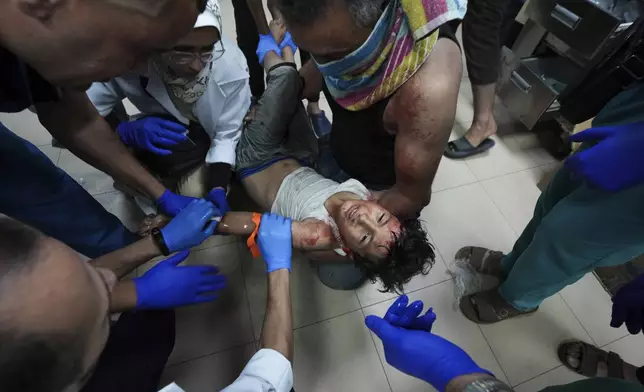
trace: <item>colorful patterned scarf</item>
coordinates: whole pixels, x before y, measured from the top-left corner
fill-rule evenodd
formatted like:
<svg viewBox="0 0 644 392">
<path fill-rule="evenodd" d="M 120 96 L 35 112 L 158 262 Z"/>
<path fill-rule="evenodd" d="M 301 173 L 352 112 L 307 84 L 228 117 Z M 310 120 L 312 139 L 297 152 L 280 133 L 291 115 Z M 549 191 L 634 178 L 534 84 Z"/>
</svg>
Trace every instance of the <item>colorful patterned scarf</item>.
<svg viewBox="0 0 644 392">
<path fill-rule="evenodd" d="M 438 38 L 438 27 L 451 20 L 464 18 L 468 0 L 391 0 L 384 11 L 366 42 L 354 52 L 341 59 L 322 64 L 316 63 L 324 78 L 329 91 L 339 105 L 351 111 L 362 110 L 389 96 L 414 75 L 429 56 Z"/>
</svg>

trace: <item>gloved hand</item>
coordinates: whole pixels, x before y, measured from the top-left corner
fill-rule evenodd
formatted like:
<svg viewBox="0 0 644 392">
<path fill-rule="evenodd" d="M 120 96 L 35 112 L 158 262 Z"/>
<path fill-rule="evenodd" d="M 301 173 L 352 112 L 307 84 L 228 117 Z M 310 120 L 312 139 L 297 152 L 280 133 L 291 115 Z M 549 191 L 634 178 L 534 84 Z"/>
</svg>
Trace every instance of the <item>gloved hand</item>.
<svg viewBox="0 0 644 392">
<path fill-rule="evenodd" d="M 292 36 L 291 36 L 290 32 L 287 31 L 284 36 L 282 41 L 279 45 L 280 50 L 282 50 L 287 46 L 289 46 L 294 54 L 297 52 L 297 46 L 293 40 Z"/>
<path fill-rule="evenodd" d="M 178 307 L 212 301 L 217 298 L 217 291 L 224 289 L 226 285 L 226 277 L 219 274 L 217 267 L 211 265 L 191 266 L 177 266 L 189 256 L 188 250 L 176 254 L 161 262 L 151 269 L 141 277 L 134 279 L 137 296 L 137 302 L 136 309 L 162 309 Z"/>
<path fill-rule="evenodd" d="M 226 198 L 226 190 L 220 187 L 216 187 L 211 190 L 206 197 L 207 200 L 211 202 L 217 207 L 223 217 L 230 211 L 230 208 Z"/>
<path fill-rule="evenodd" d="M 270 273 L 282 269 L 287 269 L 291 271 L 292 248 L 291 219 L 272 214 L 263 214 L 260 224 L 257 241 L 261 253 L 267 265 L 267 272 Z"/>
<path fill-rule="evenodd" d="M 182 124 L 156 117 L 146 117 L 138 120 L 122 123 L 118 125 L 117 132 L 123 143 L 131 147 L 148 151 L 160 155 L 169 155 L 173 152 L 167 147 L 171 147 L 187 140 L 187 135 L 185 137 L 186 127 Z"/>
<path fill-rule="evenodd" d="M 596 141 L 598 143 L 585 150 L 575 154 L 566 160 L 566 165 L 574 172 L 580 175 L 592 185 L 608 191 L 619 191 L 639 184 L 644 182 L 644 138 L 644 121 L 625 125 L 611 126 L 592 128 L 571 136 L 570 140 L 575 142 Z"/>
<path fill-rule="evenodd" d="M 445 339 L 424 330 L 412 330 L 396 326 L 379 317 L 371 315 L 366 318 L 365 322 L 368 328 L 382 340 L 384 347 L 387 362 L 399 370 L 407 374 L 426 381 L 439 391 L 445 391 L 446 387 L 454 378 L 464 375 L 476 373 L 491 373 L 479 367 L 462 349 Z M 401 306 L 396 303 L 387 312 L 416 314 L 417 305 L 412 304 L 413 310 L 408 309 L 404 310 L 394 308 Z"/>
<path fill-rule="evenodd" d="M 191 248 L 200 244 L 214 234 L 218 222 L 212 219 L 222 216 L 215 206 L 206 200 L 200 199 L 192 202 L 184 209 L 162 229 L 160 230 L 166 244 L 170 252 L 174 252 Z"/>
<path fill-rule="evenodd" d="M 191 203 L 198 199 L 191 197 L 184 196 L 176 194 L 166 189 L 162 195 L 156 202 L 158 208 L 168 215 L 172 217 L 176 216 L 181 211 Z"/>
<path fill-rule="evenodd" d="M 260 34 L 259 39 L 258 47 L 256 53 L 259 59 L 260 64 L 263 64 L 264 58 L 268 52 L 273 51 L 280 56 L 282 56 L 282 52 L 280 48 L 276 42 L 271 34 L 265 35 Z"/>
<path fill-rule="evenodd" d="M 430 332 L 434 322 L 436 320 L 436 316 L 432 308 L 429 308 L 427 312 L 422 316 L 420 316 L 423 308 L 423 304 L 422 301 L 416 301 L 408 306 L 408 299 L 407 295 L 401 295 L 390 307 L 385 315 L 384 320 L 390 323 L 391 325 L 408 329 L 421 330 L 428 332 Z"/>
<path fill-rule="evenodd" d="M 612 300 L 613 301 L 611 327 L 619 328 L 625 322 L 628 330 L 632 334 L 638 334 L 642 329 L 644 322 L 644 274 L 640 276 L 628 284 L 620 288 Z"/>
</svg>

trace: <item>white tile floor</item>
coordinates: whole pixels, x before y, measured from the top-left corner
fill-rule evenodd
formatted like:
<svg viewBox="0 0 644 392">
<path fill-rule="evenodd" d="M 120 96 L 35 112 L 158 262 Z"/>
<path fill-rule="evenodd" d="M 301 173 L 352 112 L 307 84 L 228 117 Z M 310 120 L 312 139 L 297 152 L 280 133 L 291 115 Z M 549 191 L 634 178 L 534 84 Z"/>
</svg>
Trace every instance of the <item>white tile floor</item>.
<svg viewBox="0 0 644 392">
<path fill-rule="evenodd" d="M 644 339 L 629 336 L 624 329 L 613 329 L 609 327 L 610 299 L 593 276 L 588 276 L 546 301 L 535 315 L 482 328 L 468 321 L 453 308 L 452 281 L 446 271 L 455 251 L 465 245 L 480 245 L 507 251 L 530 218 L 539 192 L 535 185 L 540 175 L 554 160 L 538 148 L 534 137 L 528 133 L 510 133 L 494 137 L 498 145 L 488 153 L 459 162 L 443 160 L 435 182 L 431 205 L 421 213 L 437 251 L 436 264 L 428 276 L 414 278 L 406 290 L 412 299 L 421 299 L 429 306 L 433 306 L 438 316 L 435 331 L 462 346 L 482 365 L 524 392 L 537 391 L 548 385 L 574 381 L 579 377 L 560 366 L 555 349 L 561 340 L 573 337 L 614 350 L 634 364 L 644 365 Z M 371 284 L 354 291 L 343 292 L 333 291 L 320 284 L 308 263 L 298 256 L 293 267 L 293 310 L 295 321 L 295 369 L 296 389 L 302 391 L 426 391 L 431 389 L 385 364 L 381 345 L 364 326 L 363 317 L 369 314 L 383 315 L 393 299 L 392 295 L 380 293 L 377 285 Z M 216 264 L 229 276 L 230 287 L 217 302 L 179 310 L 176 347 L 163 379 L 165 383 L 174 380 L 191 392 L 218 390 L 233 380 L 256 349 L 264 313 L 265 290 L 264 267 L 261 260 L 252 260 L 243 244 L 230 237 L 218 237 L 201 246 L 188 262 Z M 113 189 L 111 179 L 77 159 L 69 153 L 50 147 L 50 137 L 29 111 L 16 114 L 0 114 L 0 120 L 12 130 L 40 147 L 52 160 L 78 181 L 108 209 L 132 228 L 142 216 L 129 200 Z M 469 81 L 464 77 L 453 139 L 468 128 L 473 113 Z M 226 33 L 234 36 L 232 8 L 229 2 L 222 0 Z M 501 129 L 512 129 L 513 125 L 500 106 L 496 108 Z"/>
</svg>

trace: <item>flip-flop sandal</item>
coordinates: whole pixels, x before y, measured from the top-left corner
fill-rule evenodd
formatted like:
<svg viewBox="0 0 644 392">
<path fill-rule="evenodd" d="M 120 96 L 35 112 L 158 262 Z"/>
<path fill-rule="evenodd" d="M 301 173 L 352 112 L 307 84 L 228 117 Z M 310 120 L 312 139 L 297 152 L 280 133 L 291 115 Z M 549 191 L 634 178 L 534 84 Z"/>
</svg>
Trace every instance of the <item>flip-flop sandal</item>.
<svg viewBox="0 0 644 392">
<path fill-rule="evenodd" d="M 455 140 L 448 143 L 444 150 L 444 155 L 449 158 L 454 159 L 461 159 L 485 152 L 494 146 L 495 144 L 494 140 L 487 138 L 481 143 L 476 147 L 471 144 L 464 136 L 460 138 Z"/>
<path fill-rule="evenodd" d="M 502 252 L 490 250 L 486 248 L 474 246 L 467 246 L 460 249 L 455 255 L 455 260 L 462 260 L 467 262 L 473 269 L 479 273 L 496 277 L 500 279 L 505 279 L 506 277 L 502 270 L 500 260 L 505 256 Z"/>
<path fill-rule="evenodd" d="M 464 316 L 470 320 L 478 324 L 493 324 L 507 319 L 514 318 L 531 314 L 537 311 L 538 307 L 532 310 L 526 311 L 517 310 L 504 300 L 497 291 L 499 290 L 495 288 L 490 290 L 485 291 L 463 297 L 460 302 L 459 307 Z"/>
<path fill-rule="evenodd" d="M 619 379 L 624 379 L 624 372 L 625 366 L 632 366 L 634 373 L 636 369 L 634 366 L 624 362 L 620 356 L 613 352 L 607 352 L 587 343 L 576 340 L 561 343 L 558 347 L 557 352 L 559 359 L 565 367 L 581 375 L 588 377 L 597 377 L 598 369 L 598 364 L 603 363 L 606 365 L 607 377 Z M 568 352 L 572 345 L 578 345 L 581 352 L 580 363 L 577 368 L 573 367 L 568 361 Z"/>
</svg>

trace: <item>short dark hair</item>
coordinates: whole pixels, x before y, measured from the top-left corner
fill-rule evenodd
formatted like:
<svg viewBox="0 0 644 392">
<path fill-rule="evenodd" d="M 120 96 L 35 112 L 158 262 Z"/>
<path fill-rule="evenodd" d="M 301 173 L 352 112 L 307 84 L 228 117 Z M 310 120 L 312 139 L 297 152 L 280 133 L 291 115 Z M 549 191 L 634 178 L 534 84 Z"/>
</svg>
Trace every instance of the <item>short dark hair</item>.
<svg viewBox="0 0 644 392">
<path fill-rule="evenodd" d="M 30 332 L 18 326 L 3 321 L 0 325 L 0 391 L 43 392 L 59 392 L 72 383 L 82 372 L 84 347 L 79 346 L 79 339 L 73 334 L 38 332 Z M 0 294 L 0 300 L 11 295 L 3 292 L 4 283 L 15 280 L 16 275 L 28 273 L 42 259 L 39 254 L 44 236 L 35 229 L 7 217 L 0 217 Z"/>
<path fill-rule="evenodd" d="M 367 27 L 375 24 L 389 0 L 277 0 L 277 8 L 284 17 L 287 23 L 301 26 L 312 24 L 325 14 L 330 6 L 337 1 L 344 2 L 348 8 L 350 14 L 358 27 Z"/>
<path fill-rule="evenodd" d="M 364 271 L 367 278 L 374 282 L 379 278 L 383 286 L 382 292 L 393 292 L 402 293 L 404 284 L 409 282 L 413 277 L 419 274 L 427 275 L 435 262 L 435 255 L 434 248 L 427 238 L 427 233 L 418 219 L 401 220 L 401 233 L 396 237 L 388 255 L 385 259 L 375 262 L 357 254 L 354 255 L 354 261 Z"/>
</svg>

